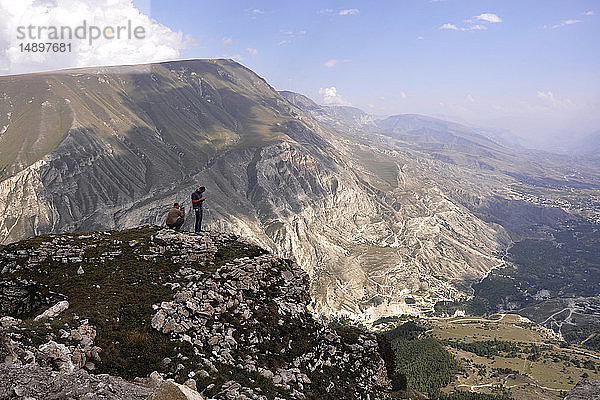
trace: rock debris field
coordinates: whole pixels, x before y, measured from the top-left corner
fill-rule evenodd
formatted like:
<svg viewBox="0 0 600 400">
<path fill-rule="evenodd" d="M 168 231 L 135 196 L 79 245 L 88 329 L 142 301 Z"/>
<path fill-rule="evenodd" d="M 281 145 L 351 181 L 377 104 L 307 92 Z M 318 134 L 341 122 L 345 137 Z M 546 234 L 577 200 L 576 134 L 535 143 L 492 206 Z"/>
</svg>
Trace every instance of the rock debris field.
<svg viewBox="0 0 600 400">
<path fill-rule="evenodd" d="M 387 398 L 389 383 L 376 336 L 358 328 L 330 324 L 313 316 L 308 309 L 310 301 L 308 275 L 291 261 L 280 259 L 235 236 L 217 233 L 188 234 L 146 225 L 132 230 L 41 236 L 0 248 L 0 399 L 372 399 Z"/>
</svg>

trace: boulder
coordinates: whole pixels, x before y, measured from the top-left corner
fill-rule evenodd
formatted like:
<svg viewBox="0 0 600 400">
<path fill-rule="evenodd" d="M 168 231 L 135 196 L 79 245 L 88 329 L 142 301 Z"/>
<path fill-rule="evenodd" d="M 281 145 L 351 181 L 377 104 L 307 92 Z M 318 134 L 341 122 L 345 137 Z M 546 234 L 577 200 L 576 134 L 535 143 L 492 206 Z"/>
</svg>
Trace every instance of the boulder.
<svg viewBox="0 0 600 400">
<path fill-rule="evenodd" d="M 63 344 L 57 343 L 54 341 L 48 341 L 50 342 L 40 345 L 39 350 L 43 355 L 50 360 L 55 363 L 59 371 L 63 373 L 68 373 L 76 371 L 76 367 L 73 363 L 72 354 L 68 348 Z"/>
<path fill-rule="evenodd" d="M 146 400 L 205 400 L 204 396 L 187 386 L 178 384 L 172 381 L 168 380 L 166 381 L 162 381 L 156 388 L 153 393 L 148 396 Z"/>
<path fill-rule="evenodd" d="M 69 301 L 60 301 L 42 313 L 34 318 L 34 321 L 38 321 L 42 319 L 52 318 L 53 317 L 68 309 L 69 305 Z"/>
</svg>

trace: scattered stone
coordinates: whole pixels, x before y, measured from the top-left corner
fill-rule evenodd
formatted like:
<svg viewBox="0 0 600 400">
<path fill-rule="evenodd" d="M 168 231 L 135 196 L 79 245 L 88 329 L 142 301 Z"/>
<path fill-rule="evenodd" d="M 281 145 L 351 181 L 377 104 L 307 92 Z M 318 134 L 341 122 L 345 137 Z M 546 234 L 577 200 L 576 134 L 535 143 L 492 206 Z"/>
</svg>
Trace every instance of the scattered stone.
<svg viewBox="0 0 600 400">
<path fill-rule="evenodd" d="M 195 380 L 190 378 L 183 384 L 193 390 L 197 391 L 197 385 Z"/>
<path fill-rule="evenodd" d="M 10 316 L 5 316 L 1 318 L 0 319 L 0 328 L 5 329 L 9 328 L 10 327 L 18 325 L 22 322 L 20 319 L 14 318 Z"/>
<path fill-rule="evenodd" d="M 72 359 L 72 355 L 70 350 L 63 344 L 57 343 L 51 340 L 50 342 L 40 345 L 39 350 L 42 354 L 53 362 L 57 365 L 59 371 L 63 373 L 69 373 L 75 371 L 75 366 Z"/>
<path fill-rule="evenodd" d="M 69 308 L 69 302 L 67 301 L 60 301 L 53 306 L 48 309 L 41 314 L 35 317 L 33 321 L 38 321 L 42 319 L 45 319 L 52 318 Z"/>
<path fill-rule="evenodd" d="M 163 377 L 162 376 L 159 372 L 155 371 L 153 371 L 149 376 L 152 386 L 156 386 L 160 385 L 163 381 Z"/>
<path fill-rule="evenodd" d="M 136 379 L 136 383 L 149 389 L 142 398 L 155 399 L 203 399 L 206 392 L 214 399 L 267 400 L 257 383 L 267 378 L 282 394 L 277 398 L 302 399 L 318 393 L 339 393 L 340 387 L 348 391 L 348 399 L 382 400 L 389 384 L 383 361 L 378 353 L 378 345 L 374 334 L 356 329 L 349 339 L 325 321 L 311 315 L 308 275 L 293 263 L 268 254 L 262 254 L 217 262 L 217 253 L 225 246 L 239 247 L 242 242 L 230 235 L 211 233 L 198 236 L 156 228 L 154 236 L 126 242 L 120 248 L 117 233 L 112 236 L 92 233 L 86 242 L 78 246 L 65 236 L 58 236 L 21 255 L 14 255 L 31 269 L 47 260 L 57 263 L 83 263 L 76 271 L 90 271 L 108 260 L 118 260 L 124 250 L 128 257 L 136 257 L 140 263 L 166 262 L 173 271 L 165 280 L 162 276 L 160 283 L 171 290 L 174 295 L 152 305 L 151 327 L 173 341 L 181 353 L 163 359 L 149 377 Z M 101 333 L 80 312 L 81 318 L 74 316 L 77 325 L 53 327 L 47 322 L 44 329 L 55 329 L 42 345 L 35 348 L 19 342 L 20 320 L 0 318 L 0 326 L 10 328 L 10 336 L 0 336 L 0 361 L 17 366 L 33 365 L 61 376 L 87 376 L 87 371 L 101 367 L 101 349 L 93 343 Z M 110 382 L 100 380 L 88 391 L 80 393 L 74 390 L 72 398 L 90 399 L 94 398 L 121 399 L 135 398 L 108 395 Z M 28 281 L 18 287 L 19 299 L 13 308 L 25 309 L 27 296 L 35 296 L 36 290 L 19 291 L 28 284 L 33 289 L 40 286 Z M 52 318 L 69 306 L 66 301 L 55 304 L 37 318 Z M 109 251 L 85 252 L 98 241 L 114 242 L 115 247 Z M 13 261 L 13 255 L 0 250 L 0 269 L 6 268 L 3 260 Z M 35 388 L 19 397 L 37 396 L 45 390 Z M 14 396 L 14 385 L 9 387 L 10 396 Z M 95 284 L 90 290 L 105 290 Z M 275 356 L 278 360 L 276 368 L 271 361 Z M 37 300 L 48 303 L 50 296 Z M 11 271 L 20 267 L 10 263 Z M 238 376 L 245 376 L 244 380 L 237 382 Z M 174 378 L 185 385 L 174 383 Z"/>
</svg>

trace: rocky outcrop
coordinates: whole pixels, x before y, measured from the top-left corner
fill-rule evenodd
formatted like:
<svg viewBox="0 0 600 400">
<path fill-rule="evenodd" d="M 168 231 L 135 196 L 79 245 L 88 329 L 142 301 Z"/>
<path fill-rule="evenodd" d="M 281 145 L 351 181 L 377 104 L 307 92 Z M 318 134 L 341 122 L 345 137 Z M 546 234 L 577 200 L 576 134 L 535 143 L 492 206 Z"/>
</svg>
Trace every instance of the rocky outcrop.
<svg viewBox="0 0 600 400">
<path fill-rule="evenodd" d="M 59 395 L 68 390 L 93 398 L 123 395 L 125 400 L 144 394 L 154 400 L 170 398 L 193 399 L 385 399 L 390 388 L 377 336 L 359 328 L 335 325 L 314 316 L 310 311 L 309 277 L 297 264 L 277 257 L 230 235 L 214 233 L 195 235 L 150 226 L 127 231 L 45 236 L 0 248 L 0 277 L 8 281 L 28 274 L 34 287 L 51 286 L 64 300 L 37 307 L 17 320 L 18 313 L 0 318 L 0 361 L 11 378 L 0 383 L 0 393 L 20 392 L 25 396 Z M 60 376 L 55 387 L 21 390 L 19 384 L 38 371 L 43 376 Z M 101 392 L 110 377 L 95 378 L 87 373 L 96 371 L 136 379 L 137 384 L 120 383 Z M 90 389 L 78 388 L 76 379 L 90 384 Z M 131 376 L 131 370 L 148 372 Z"/>
<path fill-rule="evenodd" d="M 121 378 L 107 375 L 93 375 L 83 370 L 67 373 L 62 373 L 33 363 L 22 366 L 17 366 L 0 363 L 0 399 L 81 399 L 98 400 L 102 399 L 117 400 L 144 400 L 153 392 L 153 388 L 146 385 L 129 382 Z"/>
<path fill-rule="evenodd" d="M 311 393 L 311 375 L 323 373 L 330 377 L 331 383 L 325 388 L 326 392 L 342 390 L 352 394 L 351 398 L 363 398 L 369 393 L 374 393 L 379 385 L 385 384 L 385 368 L 378 354 L 378 343 L 373 335 L 356 332 L 352 343 L 345 342 L 336 330 L 314 318 L 307 309 L 310 299 L 306 290 L 308 281 L 305 272 L 269 255 L 265 255 L 251 259 L 239 259 L 218 269 L 215 274 L 208 278 L 198 270 L 184 269 L 179 272 L 187 282 L 175 295 L 173 301 L 160 303 L 152 320 L 152 327 L 177 339 L 192 344 L 195 353 L 202 354 L 203 369 L 193 372 L 192 378 L 197 375 L 208 377 L 216 371 L 215 365 L 225 365 L 261 375 L 276 386 L 291 392 L 293 398 L 306 398 L 305 392 Z M 251 388 L 236 384 L 236 388 L 228 387 L 227 398 L 253 398 L 255 394 Z"/>
<path fill-rule="evenodd" d="M 23 279 L 16 279 L 14 280 L 0 280 L 0 316 L 7 315 L 13 315 L 18 316 L 32 312 L 42 305 L 46 303 L 47 298 L 44 292 L 44 288 L 42 288 L 34 282 Z M 9 269 L 5 267 L 7 271 Z"/>
<path fill-rule="evenodd" d="M 64 301 L 64 300 L 57 303 L 53 306 L 48 309 L 41 314 L 35 317 L 33 321 L 38 321 L 44 319 L 55 317 L 57 315 L 61 312 L 65 310 L 69 307 L 68 301 Z"/>
<path fill-rule="evenodd" d="M 201 395 L 196 391 L 184 385 L 181 385 L 171 381 L 162 381 L 153 392 L 146 400 L 203 400 L 206 398 Z"/>
<path fill-rule="evenodd" d="M 600 381 L 596 380 L 588 379 L 583 379 L 566 395 L 565 400 L 596 400 L 600 399 Z"/>
</svg>

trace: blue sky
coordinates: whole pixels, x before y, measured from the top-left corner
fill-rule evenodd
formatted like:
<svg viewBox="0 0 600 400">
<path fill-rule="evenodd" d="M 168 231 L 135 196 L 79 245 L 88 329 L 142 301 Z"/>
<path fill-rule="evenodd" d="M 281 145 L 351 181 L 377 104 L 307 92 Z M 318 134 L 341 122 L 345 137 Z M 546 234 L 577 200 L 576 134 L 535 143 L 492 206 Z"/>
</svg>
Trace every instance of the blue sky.
<svg viewBox="0 0 600 400">
<path fill-rule="evenodd" d="M 276 88 L 301 92 L 316 100 L 351 104 L 376 114 L 417 113 L 444 116 L 474 124 L 512 130 L 524 136 L 546 137 L 561 134 L 583 134 L 600 128 L 600 2 L 579 0 L 548 1 L 508 0 L 469 0 L 327 1 L 179 1 L 153 0 L 150 15 L 161 23 L 194 37 L 198 41 L 182 51 L 182 58 L 209 57 L 234 57 L 266 79 Z M 335 87 L 335 96 L 324 97 L 325 89 Z"/>
</svg>

